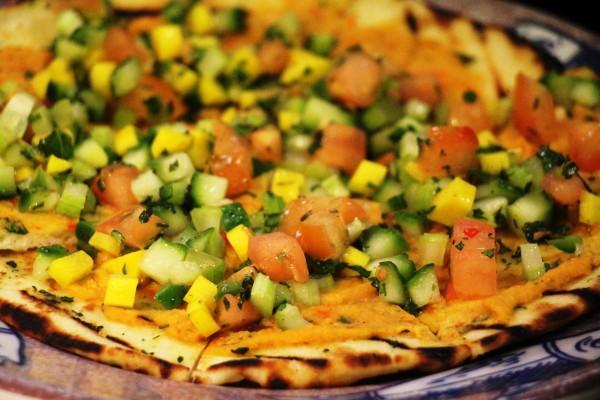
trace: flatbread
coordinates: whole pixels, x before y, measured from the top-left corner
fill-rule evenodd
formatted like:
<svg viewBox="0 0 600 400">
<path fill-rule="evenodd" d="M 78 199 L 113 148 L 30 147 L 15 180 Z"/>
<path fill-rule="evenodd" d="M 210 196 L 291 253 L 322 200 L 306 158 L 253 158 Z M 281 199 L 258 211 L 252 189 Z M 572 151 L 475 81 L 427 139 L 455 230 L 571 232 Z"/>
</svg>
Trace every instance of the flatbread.
<svg viewBox="0 0 600 400">
<path fill-rule="evenodd" d="M 114 11 L 120 25 L 110 32 L 129 45 L 105 43 L 74 62 L 84 75 L 99 61 L 117 64 L 139 57 L 138 83 L 117 94 L 112 80 L 102 94 L 108 101 L 102 125 L 117 117 L 133 118 L 131 125 L 113 129 L 111 138 L 103 141 L 116 160 L 145 139 L 149 148 L 146 156 L 158 159 L 171 153 L 194 154 L 190 169 L 226 179 L 228 196 L 208 205 L 212 210 L 238 203 L 252 219 L 220 232 L 226 239 L 222 259 L 228 276 L 249 265 L 269 276 L 266 265 L 244 260 L 237 241 L 272 229 L 289 234 L 289 221 L 268 227 L 262 197 L 279 189 L 273 181 L 290 189 L 277 192 L 289 208 L 300 207 L 299 223 L 308 222 L 292 234 L 311 261 L 345 261 L 351 244 L 368 253 L 367 239 L 360 235 L 370 227 L 398 227 L 396 217 L 387 199 L 371 202 L 373 184 L 368 183 L 348 191 L 357 163 L 348 166 L 363 141 L 385 149 L 372 151 L 374 164 L 387 165 L 386 176 L 433 184 L 419 199 L 433 197 L 461 176 L 467 180 L 467 167 L 419 164 L 417 158 L 397 163 L 398 147 L 372 137 L 392 132 L 373 128 L 363 137 L 355 131 L 368 128 L 362 112 L 389 84 L 389 101 L 397 106 L 410 98 L 412 85 L 425 84 L 432 90 L 419 92 L 422 107 L 430 107 L 459 126 L 466 115 L 439 106 L 467 105 L 467 119 L 481 124 L 481 130 L 495 138 L 491 145 L 509 149 L 507 161 L 515 164 L 535 154 L 538 145 L 549 144 L 559 151 L 570 151 L 566 135 L 550 143 L 532 142 L 537 132 L 519 133 L 503 107 L 514 91 L 518 76 L 540 79 L 546 71 L 539 55 L 495 27 L 483 27 L 461 16 L 439 15 L 420 1 L 368 0 L 346 1 L 203 1 L 210 13 L 235 9 L 246 25 L 244 34 L 212 32 L 209 22 L 194 33 L 175 58 L 157 61 L 152 48 L 152 29 L 173 23 L 162 10 L 170 2 L 113 0 L 111 8 L 102 2 L 59 1 L 54 3 L 38 1 L 0 10 L 0 83 L 11 81 L 51 106 L 40 86 L 50 70 L 53 29 L 62 11 L 72 9 L 86 17 L 102 19 Z M 22 211 L 18 197 L 0 201 L 0 319 L 24 334 L 49 345 L 98 362 L 160 378 L 211 385 L 238 384 L 280 389 L 332 387 L 444 370 L 562 327 L 597 307 L 600 290 L 600 234 L 597 223 L 571 223 L 568 232 L 581 237 L 582 245 L 569 253 L 540 241 L 547 268 L 537 280 L 525 280 L 517 247 L 526 240 L 514 229 L 500 229 L 496 246 L 509 243 L 512 254 L 497 260 L 497 291 L 478 299 L 454 299 L 450 293 L 449 249 L 459 243 L 448 243 L 435 269 L 435 291 L 443 294 L 420 308 L 389 303 L 381 283 L 386 277 L 368 273 L 365 266 L 326 273 L 335 283 L 321 290 L 318 304 L 298 306 L 306 326 L 283 330 L 272 317 L 257 318 L 235 330 L 226 323 L 206 336 L 191 322 L 185 303 L 169 310 L 154 298 L 160 286 L 180 277 L 160 280 L 166 269 L 158 265 L 159 274 L 141 273 L 133 307 L 120 307 L 103 304 L 110 271 L 102 265 L 117 255 L 146 248 L 161 239 L 174 240 L 182 231 L 168 235 L 169 225 L 151 212 L 165 204 L 144 200 L 147 207 L 137 220 L 157 218 L 151 238 L 129 242 L 129 231 L 114 229 L 134 214 L 130 191 L 108 192 L 102 177 L 86 181 L 101 205 L 74 218 L 57 212 Z M 269 32 L 288 46 L 302 47 L 284 35 L 297 22 L 302 40 L 314 33 L 330 32 L 336 41 L 328 57 L 297 53 L 289 57 L 303 67 L 273 74 L 289 75 L 257 90 L 244 82 L 269 78 L 254 56 L 271 25 L 291 16 L 294 11 L 300 20 Z M 64 288 L 53 279 L 37 279 L 32 272 L 37 249 L 58 244 L 71 252 L 82 249 L 96 257 L 92 272 Z M 364 61 L 357 97 L 321 92 L 334 77 L 326 73 L 357 54 Z M 315 122 L 292 104 L 268 109 L 271 115 L 255 105 L 280 100 L 269 96 L 280 83 L 287 85 L 277 96 L 300 96 L 311 84 L 310 95 L 326 103 L 317 106 Z M 229 57 L 215 79 L 198 74 L 196 62 L 216 42 Z M 81 219 L 93 229 L 121 241 L 116 255 L 104 248 L 93 248 L 75 231 Z M 338 125 L 356 124 L 342 143 L 328 144 L 332 116 L 318 113 L 332 103 Z M 573 116 L 600 120 L 597 105 L 567 110 L 562 105 L 553 110 L 561 123 Z M 47 168 L 47 154 L 16 166 L 20 191 L 28 185 L 27 175 L 40 163 Z M 417 235 L 410 235 L 408 226 L 403 233 L 408 248 L 401 251 L 423 268 Z M 437 156 L 450 161 L 461 156 L 463 136 L 442 148 Z M 306 246 L 314 218 L 328 220 L 318 239 L 325 246 Z M 143 168 L 149 186 L 157 184 L 149 172 L 171 173 L 179 167 L 179 158 L 166 168 L 158 163 Z M 213 195 L 212 188 L 200 187 L 170 210 Z M 578 175 L 592 195 L 599 188 L 596 170 Z M 427 224 L 432 234 L 450 233 L 452 224 L 440 219 Z M 22 133 L 23 140 L 38 144 L 47 138 L 31 128 Z M 195 230 L 211 217 L 198 214 L 182 217 Z M 273 172 L 255 173 L 256 164 L 267 169 L 273 164 L 285 166 L 283 179 Z M 422 135 L 413 142 L 424 154 L 434 140 Z M 154 146 L 160 129 L 181 134 Z M 292 265 L 293 274 L 285 279 L 271 278 L 289 287 L 300 274 Z M 308 178 L 292 173 L 308 163 L 315 169 Z M 346 212 L 360 215 L 342 224 L 343 234 L 335 230 Z M 70 182 L 56 166 L 51 172 L 63 186 Z M 71 84 L 69 70 L 59 69 L 60 84 Z M 372 78 L 368 68 L 380 68 L 387 81 Z M 425 220 L 435 207 L 410 211 Z M 337 246 L 331 258 L 313 255 Z M 257 130 L 252 117 L 269 119 Z M 230 88 L 218 86 L 226 79 L 236 82 Z M 179 74 L 167 75 L 171 66 L 181 67 Z M 289 154 L 277 153 L 277 145 L 287 147 Z M 191 174 L 176 179 L 187 186 Z M 395 199 L 407 195 L 408 188 L 402 188 Z M 568 204 L 567 213 L 576 214 L 576 206 Z M 190 71 L 193 80 L 177 80 Z M 467 189 L 463 186 L 453 197 L 460 198 Z M 92 79 L 71 76 L 87 85 Z M 144 155 L 127 161 L 144 163 Z M 193 128 L 189 120 L 204 122 Z M 0 93 L 8 99 L 13 89 Z M 62 126 L 65 136 L 75 134 Z M 118 273 L 127 274 L 126 263 Z M 506 227 L 514 222 L 495 222 Z M 39 24 L 48 30 L 31 29 Z M 280 141 L 273 144 L 273 131 Z"/>
</svg>

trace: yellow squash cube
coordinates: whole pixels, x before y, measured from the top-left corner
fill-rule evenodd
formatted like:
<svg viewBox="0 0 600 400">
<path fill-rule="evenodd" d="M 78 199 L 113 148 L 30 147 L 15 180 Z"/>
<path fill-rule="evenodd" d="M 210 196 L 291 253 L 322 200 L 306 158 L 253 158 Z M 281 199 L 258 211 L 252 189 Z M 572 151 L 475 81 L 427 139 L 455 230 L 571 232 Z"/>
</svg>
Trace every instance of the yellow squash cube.
<svg viewBox="0 0 600 400">
<path fill-rule="evenodd" d="M 205 277 L 203 275 L 199 275 L 194 281 L 192 285 L 184 297 L 184 301 L 190 304 L 200 302 L 205 304 L 213 309 L 216 302 L 215 297 L 217 293 L 217 285 L 209 280 Z"/>
<path fill-rule="evenodd" d="M 361 194 L 367 196 L 373 194 L 376 188 L 381 185 L 387 174 L 387 166 L 368 160 L 364 159 L 360 163 L 348 183 L 348 187 L 352 192 Z"/>
<path fill-rule="evenodd" d="M 203 104 L 209 106 L 221 105 L 228 101 L 228 97 L 227 93 L 223 87 L 216 79 L 205 77 L 201 77 L 199 81 L 199 92 L 200 98 Z"/>
<path fill-rule="evenodd" d="M 107 98 L 111 96 L 111 77 L 116 67 L 116 63 L 109 61 L 102 61 L 93 65 L 90 72 L 90 76 L 89 76 L 91 88 L 98 93 Z"/>
<path fill-rule="evenodd" d="M 209 133 L 201 129 L 196 128 L 192 128 L 189 133 L 192 139 L 192 143 L 187 152 L 190 157 L 194 166 L 198 169 L 202 169 L 206 164 L 211 154 L 210 139 Z"/>
<path fill-rule="evenodd" d="M 600 196 L 591 193 L 587 191 L 583 191 L 580 197 L 579 216 L 579 222 L 591 225 L 600 223 Z"/>
<path fill-rule="evenodd" d="M 48 267 L 48 274 L 53 279 L 62 287 L 66 287 L 75 282 L 89 275 L 92 271 L 94 262 L 92 258 L 86 253 L 81 250 L 76 252 L 52 261 Z"/>
<path fill-rule="evenodd" d="M 296 199 L 299 197 L 300 193 L 304 186 L 307 178 L 302 173 L 282 168 L 277 168 L 274 172 L 271 187 L 272 193 L 279 196 L 287 203 Z"/>
<path fill-rule="evenodd" d="M 174 24 L 163 24 L 151 30 L 150 35 L 151 43 L 157 58 L 160 61 L 166 61 L 174 59 L 180 55 L 183 47 L 183 42 L 184 42 L 182 29 L 180 25 Z"/>
<path fill-rule="evenodd" d="M 117 154 L 122 156 L 129 150 L 139 145 L 140 143 L 137 133 L 136 128 L 132 125 L 126 125 L 115 133 L 114 140 L 114 149 Z"/>
<path fill-rule="evenodd" d="M 242 262 L 248 259 L 248 251 L 249 241 L 253 234 L 249 228 L 242 224 L 240 224 L 230 230 L 226 233 L 227 239 Z"/>
<path fill-rule="evenodd" d="M 434 208 L 428 216 L 429 219 L 447 226 L 452 226 L 457 218 L 465 217 L 472 209 L 476 192 L 476 187 L 460 178 L 456 177 L 449 184 L 436 194 L 432 201 Z"/>
<path fill-rule="evenodd" d="M 140 274 L 139 271 L 139 264 L 145 253 L 145 250 L 139 250 L 106 261 L 99 267 L 106 270 L 111 274 L 120 274 L 138 278 Z"/>
<path fill-rule="evenodd" d="M 492 175 L 497 175 L 504 170 L 508 169 L 511 165 L 511 157 L 509 151 L 497 151 L 490 153 L 483 153 L 478 156 L 482 171 Z"/>
<path fill-rule="evenodd" d="M 212 32 L 214 25 L 213 16 L 211 10 L 205 5 L 200 3 L 196 3 L 189 11 L 187 15 L 186 23 L 189 30 L 194 33 L 199 35 L 203 35 Z"/>
<path fill-rule="evenodd" d="M 166 151 L 167 153 L 182 152 L 187 151 L 192 144 L 193 138 L 187 134 L 165 127 L 160 127 L 151 145 L 151 152 L 154 158 L 156 158 Z"/>
<path fill-rule="evenodd" d="M 72 162 L 58 157 L 53 154 L 52 153 L 48 159 L 46 171 L 47 172 L 52 175 L 67 171 L 72 168 Z"/>
<path fill-rule="evenodd" d="M 216 323 L 212 315 L 211 309 L 203 302 L 197 302 L 188 313 L 188 315 L 193 324 L 204 337 L 208 337 L 212 334 L 216 332 L 220 329 L 219 325 Z"/>
<path fill-rule="evenodd" d="M 343 254 L 341 259 L 349 265 L 354 266 L 366 267 L 370 261 L 370 256 L 362 251 L 350 245 Z"/>
<path fill-rule="evenodd" d="M 330 60 L 326 58 L 305 50 L 295 48 L 291 50 L 289 63 L 281 75 L 280 81 L 285 84 L 300 82 L 311 84 L 316 82 L 328 73 L 332 64 Z"/>
<path fill-rule="evenodd" d="M 133 308 L 138 283 L 138 279 L 134 277 L 125 275 L 110 275 L 108 278 L 104 301 L 104 305 L 124 307 L 127 308 Z"/>
<path fill-rule="evenodd" d="M 89 244 L 99 250 L 102 250 L 116 256 L 120 254 L 121 250 L 121 242 L 116 238 L 111 235 L 102 232 L 96 231 L 89 240 Z"/>
</svg>

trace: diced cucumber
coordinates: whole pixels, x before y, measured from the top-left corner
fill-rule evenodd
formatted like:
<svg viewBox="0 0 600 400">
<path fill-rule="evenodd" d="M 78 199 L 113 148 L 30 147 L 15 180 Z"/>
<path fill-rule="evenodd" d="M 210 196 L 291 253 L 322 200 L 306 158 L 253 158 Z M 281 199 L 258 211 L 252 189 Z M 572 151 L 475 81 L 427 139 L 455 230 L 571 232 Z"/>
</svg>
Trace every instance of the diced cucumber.
<svg viewBox="0 0 600 400">
<path fill-rule="evenodd" d="M 361 116 L 361 120 L 366 129 L 370 131 L 374 131 L 390 125 L 399 120 L 403 113 L 403 106 L 398 102 L 393 100 L 388 97 L 382 97 L 370 106 L 365 109 Z M 400 139 L 399 136 L 396 141 Z"/>
<path fill-rule="evenodd" d="M 508 224 L 514 232 L 524 236 L 523 229 L 527 223 L 540 222 L 548 223 L 550 220 L 552 215 L 553 203 L 542 191 L 535 191 L 526 194 L 518 199 L 507 207 Z"/>
<path fill-rule="evenodd" d="M 113 71 L 110 80 L 111 93 L 116 97 L 120 97 L 128 93 L 136 87 L 143 73 L 142 66 L 138 58 L 130 57 L 120 62 Z"/>
<path fill-rule="evenodd" d="M 221 216 L 222 214 L 221 207 L 211 206 L 203 206 L 201 207 L 196 207 L 190 211 L 190 216 L 193 224 L 197 231 L 201 232 L 209 228 L 214 228 L 218 233 L 221 229 Z"/>
<path fill-rule="evenodd" d="M 318 283 L 319 289 L 321 292 L 325 292 L 330 290 L 334 288 L 335 286 L 335 281 L 332 275 L 333 274 L 326 274 L 317 278 L 316 279 Z"/>
<path fill-rule="evenodd" d="M 506 180 L 498 178 L 477 187 L 476 196 L 475 195 L 476 200 L 499 196 L 504 197 L 511 203 L 515 200 L 523 195 L 523 191 Z"/>
<path fill-rule="evenodd" d="M 159 191 L 159 195 L 160 199 L 176 205 L 183 205 L 187 198 L 188 189 L 189 185 L 184 179 L 180 181 L 175 181 L 166 183 L 160 187 Z"/>
<path fill-rule="evenodd" d="M 251 292 L 250 300 L 253 306 L 265 317 L 270 317 L 273 313 L 273 308 L 275 307 L 276 293 L 276 283 L 271 280 L 268 276 L 258 272 L 255 277 Z"/>
<path fill-rule="evenodd" d="M 195 237 L 187 241 L 187 245 L 191 248 L 196 250 L 203 251 L 213 256 L 222 258 L 224 257 L 225 245 L 225 240 L 219 233 L 218 228 L 210 227 L 202 231 Z"/>
<path fill-rule="evenodd" d="M 542 82 L 549 88 L 558 104 L 566 108 L 570 108 L 575 103 L 588 107 L 593 107 L 600 104 L 600 83 L 598 80 L 585 77 L 561 75 L 552 71 L 542 77 Z"/>
<path fill-rule="evenodd" d="M 81 182 L 85 182 L 94 178 L 97 174 L 97 169 L 85 161 L 77 158 L 73 158 L 71 162 L 72 162 L 71 175 L 76 179 Z"/>
<path fill-rule="evenodd" d="M 195 206 L 212 205 L 216 205 L 224 199 L 227 191 L 228 181 L 226 178 L 197 171 L 192 176 L 190 190 L 190 194 Z"/>
<path fill-rule="evenodd" d="M 99 144 L 92 138 L 88 138 L 78 144 L 74 149 L 74 157 L 86 162 L 95 168 L 101 168 L 107 165 L 109 161 L 109 158 L 103 147 Z"/>
<path fill-rule="evenodd" d="M 160 197 L 160 189 L 163 185 L 163 181 L 151 170 L 147 170 L 134 178 L 131 183 L 131 190 L 137 200 L 141 203 L 149 199 L 152 201 L 157 201 Z"/>
<path fill-rule="evenodd" d="M 23 92 L 19 92 L 12 96 L 0 114 L 0 153 L 3 153 L 7 146 L 15 140 L 22 137 L 28 125 L 30 115 L 36 102 L 35 97 Z"/>
<path fill-rule="evenodd" d="M 410 212 L 401 210 L 395 213 L 395 222 L 400 228 L 402 232 L 412 237 L 415 237 L 420 235 L 425 231 L 427 222 L 426 218 L 422 214 L 418 213 Z"/>
<path fill-rule="evenodd" d="M 419 246 L 419 261 L 420 265 L 432 264 L 437 265 L 443 265 L 448 241 L 449 238 L 447 234 L 439 233 L 425 232 L 420 236 L 418 244 Z"/>
<path fill-rule="evenodd" d="M 406 305 L 408 299 L 404 282 L 402 276 L 394 264 L 387 261 L 383 261 L 378 264 L 372 274 L 378 281 L 379 297 L 384 301 L 402 306 Z"/>
<path fill-rule="evenodd" d="M 83 90 L 79 91 L 78 98 L 82 103 L 87 111 L 88 116 L 90 121 L 94 122 L 98 122 L 102 121 L 105 115 L 106 107 L 106 99 L 102 95 L 91 90 Z"/>
<path fill-rule="evenodd" d="M 153 213 L 166 222 L 167 226 L 163 230 L 164 235 L 168 237 L 176 235 L 180 233 L 190 225 L 190 221 L 189 219 L 181 207 L 176 205 L 163 205 L 159 203 L 152 206 Z"/>
<path fill-rule="evenodd" d="M 154 297 L 164 308 L 169 310 L 174 309 L 178 307 L 183 303 L 183 299 L 187 291 L 187 287 L 182 285 L 177 285 L 172 283 L 168 283 L 159 288 Z"/>
<path fill-rule="evenodd" d="M 291 291 L 289 287 L 285 284 L 281 283 L 277 283 L 276 286 L 276 295 L 275 306 L 278 306 L 283 303 L 292 303 L 293 301 L 293 296 Z"/>
<path fill-rule="evenodd" d="M 335 47 L 337 43 L 336 39 L 331 35 L 327 33 L 317 33 L 309 36 L 306 43 L 305 47 L 312 52 L 318 54 L 322 56 L 328 56 Z"/>
<path fill-rule="evenodd" d="M 58 245 L 51 245 L 38 248 L 35 253 L 35 257 L 33 265 L 33 275 L 35 279 L 41 280 L 45 280 L 49 278 L 47 270 L 51 262 L 59 258 L 66 256 L 70 253 L 68 249 L 62 246 Z"/>
<path fill-rule="evenodd" d="M 376 192 L 373 196 L 373 199 L 381 204 L 382 210 L 384 212 L 401 208 L 399 203 L 404 203 L 404 199 L 402 196 L 404 192 L 403 185 L 398 181 L 393 179 L 387 178 L 383 182 L 378 188 Z"/>
<path fill-rule="evenodd" d="M 420 183 L 413 183 L 408 186 L 405 193 L 405 198 L 407 205 L 407 209 L 410 211 L 427 212 L 431 210 L 433 199 L 440 189 L 442 181 L 427 180 L 427 181 Z"/>
<path fill-rule="evenodd" d="M 150 164 L 151 157 L 150 148 L 146 145 L 140 145 L 140 146 L 130 149 L 123 155 L 122 160 L 123 163 L 134 166 L 141 171 L 145 170 Z"/>
<path fill-rule="evenodd" d="M 243 8 L 239 8 L 235 8 L 218 10 L 213 15 L 213 20 L 215 31 L 219 34 L 225 34 L 240 33 L 246 30 L 246 24 L 247 12 Z"/>
<path fill-rule="evenodd" d="M 151 164 L 157 175 L 163 182 L 172 182 L 190 178 L 195 172 L 195 168 L 189 154 L 182 152 L 177 152 L 162 156 L 154 160 Z"/>
<path fill-rule="evenodd" d="M 331 123 L 336 123 L 353 124 L 353 118 L 351 114 L 345 111 L 340 107 L 323 99 L 312 96 L 306 102 L 302 115 L 302 125 L 309 130 L 316 130 Z"/>
<path fill-rule="evenodd" d="M 474 218 L 482 220 L 488 223 L 494 227 L 505 224 L 507 220 L 507 209 L 509 201 L 506 197 L 488 197 L 490 198 L 481 199 L 474 202 L 472 211 L 470 215 Z"/>
<path fill-rule="evenodd" d="M 525 243 L 520 245 L 521 254 L 521 258 L 523 266 L 523 275 L 527 281 L 531 281 L 535 280 L 544 275 L 546 271 L 539 247 L 536 243 Z"/>
<path fill-rule="evenodd" d="M 298 307 L 292 304 L 286 303 L 282 303 L 276 310 L 274 315 L 274 319 L 279 328 L 283 330 L 301 328 L 310 324 L 302 315 Z"/>
<path fill-rule="evenodd" d="M 581 237 L 577 235 L 569 235 L 564 237 L 548 240 L 548 243 L 553 246 L 564 252 L 568 253 L 572 253 L 579 254 L 583 245 L 583 241 Z"/>
<path fill-rule="evenodd" d="M 89 188 L 86 184 L 72 180 L 69 180 L 66 184 L 56 206 L 56 212 L 78 219 L 86 203 Z"/>
<path fill-rule="evenodd" d="M 299 282 L 293 281 L 289 282 L 290 289 L 295 303 L 297 302 L 303 305 L 308 306 L 313 306 L 321 304 L 320 292 L 318 282 L 316 279 L 310 279 L 305 282 Z"/>
<path fill-rule="evenodd" d="M 33 167 L 35 164 L 32 155 L 35 151 L 30 145 L 23 141 L 19 140 L 9 145 L 2 156 L 2 160 L 4 161 L 4 165 L 11 166 L 15 168 L 28 167 Z"/>
<path fill-rule="evenodd" d="M 54 124 L 50 110 L 44 106 L 39 106 L 32 111 L 30 118 L 30 125 L 34 133 L 43 137 L 47 136 L 51 133 L 54 128 Z"/>
<path fill-rule="evenodd" d="M 386 257 L 379 259 L 373 260 L 367 265 L 366 269 L 372 272 L 382 263 L 393 263 L 398 271 L 406 282 L 416 271 L 415 265 L 413 261 L 409 259 L 408 255 L 405 253 L 401 253 L 390 257 Z"/>
<path fill-rule="evenodd" d="M 378 226 L 373 226 L 364 231 L 361 238 L 362 244 L 362 250 L 366 253 L 373 259 L 379 259 L 392 256 L 409 250 L 410 246 L 399 231 L 396 229 L 391 227 L 387 228 Z"/>
<path fill-rule="evenodd" d="M 225 265 L 223 259 L 210 254 L 208 252 L 196 250 L 190 246 L 186 254 L 186 261 L 193 262 L 199 266 L 200 274 L 212 282 L 215 283 L 222 281 L 225 273 Z"/>
<path fill-rule="evenodd" d="M 221 215 L 221 221 L 220 225 L 222 230 L 226 232 L 241 224 L 248 226 L 250 225 L 249 217 L 245 210 L 241 204 L 237 202 L 232 202 L 234 203 L 227 204 L 221 207 L 222 212 Z"/>
<path fill-rule="evenodd" d="M 12 166 L 0 166 L 0 199 L 12 198 L 17 195 L 17 190 L 15 178 L 15 168 Z"/>
<path fill-rule="evenodd" d="M 140 261 L 139 267 L 142 272 L 159 283 L 164 284 L 170 281 L 173 267 L 176 263 L 180 263 L 184 261 L 187 253 L 187 246 L 181 244 L 175 243 L 163 238 L 160 238 L 151 244 Z"/>
<path fill-rule="evenodd" d="M 522 190 L 540 189 L 541 181 L 545 173 L 541 160 L 537 157 L 530 157 L 521 164 L 510 168 L 507 172 L 508 179 L 510 183 Z"/>
<path fill-rule="evenodd" d="M 429 264 L 419 269 L 410 279 L 407 284 L 407 289 L 413 303 L 420 308 L 432 302 L 439 300 L 441 297 L 438 281 L 433 264 Z"/>
</svg>

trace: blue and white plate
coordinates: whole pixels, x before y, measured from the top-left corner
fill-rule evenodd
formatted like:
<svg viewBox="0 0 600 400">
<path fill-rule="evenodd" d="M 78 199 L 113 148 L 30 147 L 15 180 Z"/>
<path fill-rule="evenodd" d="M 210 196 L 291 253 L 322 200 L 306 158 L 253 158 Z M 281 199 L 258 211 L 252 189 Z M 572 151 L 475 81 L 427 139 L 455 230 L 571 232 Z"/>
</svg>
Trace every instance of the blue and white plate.
<svg viewBox="0 0 600 400">
<path fill-rule="evenodd" d="M 469 364 L 432 375 L 394 378 L 349 387 L 319 390 L 279 391 L 247 388 L 215 387 L 168 381 L 110 367 L 59 351 L 19 334 L 0 322 L 0 399 L 50 398 L 55 399 L 228 399 L 269 399 L 326 398 L 349 399 L 531 399 L 600 399 L 600 309 L 551 334 L 487 356 Z M 568 67 L 587 65 L 600 74 L 600 38 L 591 33 L 545 13 L 511 3 L 489 0 L 427 0 L 435 6 L 453 12 L 464 13 L 483 23 L 499 25 L 543 50 L 556 62 Z"/>
</svg>

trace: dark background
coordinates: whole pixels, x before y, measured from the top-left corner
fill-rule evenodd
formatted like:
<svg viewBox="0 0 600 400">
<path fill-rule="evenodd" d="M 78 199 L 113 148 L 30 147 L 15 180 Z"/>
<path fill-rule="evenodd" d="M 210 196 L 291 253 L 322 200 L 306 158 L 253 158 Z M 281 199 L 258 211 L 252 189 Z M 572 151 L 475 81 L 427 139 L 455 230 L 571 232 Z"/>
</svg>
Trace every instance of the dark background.
<svg viewBox="0 0 600 400">
<path fill-rule="evenodd" d="M 510 0 L 510 2 L 524 4 L 541 11 L 545 12 L 593 32 L 600 35 L 600 15 L 596 10 L 598 7 L 598 3 L 594 1 L 570 0 Z"/>
</svg>

